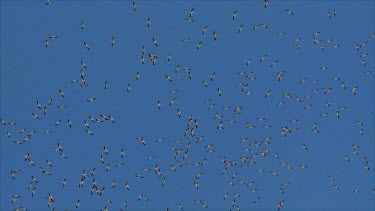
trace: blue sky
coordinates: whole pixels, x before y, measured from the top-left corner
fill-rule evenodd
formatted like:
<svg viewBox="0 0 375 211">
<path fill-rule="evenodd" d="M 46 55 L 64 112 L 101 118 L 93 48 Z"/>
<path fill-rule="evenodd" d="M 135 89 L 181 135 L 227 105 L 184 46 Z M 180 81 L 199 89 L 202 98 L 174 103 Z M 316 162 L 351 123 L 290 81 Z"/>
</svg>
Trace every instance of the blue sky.
<svg viewBox="0 0 375 211">
<path fill-rule="evenodd" d="M 3 1 L 1 7 L 0 117 L 7 125 L 0 124 L 0 203 L 1 211 L 24 208 L 31 210 L 105 210 L 166 210 L 178 210 L 180 203 L 185 210 L 236 210 L 236 206 L 243 210 L 277 210 L 279 202 L 285 201 L 280 210 L 374 210 L 374 110 L 374 38 L 369 38 L 375 31 L 374 17 L 375 3 L 368 1 L 302 1 L 270 2 L 265 9 L 263 2 L 201 2 L 137 1 L 136 12 L 132 7 L 133 1 L 53 1 L 47 5 L 42 1 Z M 191 122 L 189 132 L 194 128 L 194 137 L 184 136 L 190 115 L 200 123 L 197 129 Z M 106 188 L 102 196 L 89 194 L 94 178 L 99 189 Z M 84 169 L 88 174 L 96 167 L 95 175 L 86 177 L 84 187 L 78 187 Z M 81 86 L 80 70 L 84 70 L 84 78 L 88 86 Z M 49 192 L 55 197 L 52 205 L 47 208 Z M 221 174 L 224 167 L 233 160 L 237 165 L 227 167 L 227 173 Z M 55 149 L 59 143 L 62 147 L 66 160 Z M 246 163 L 253 161 L 254 165 L 242 166 L 241 157 L 246 157 Z M 149 53 L 158 56 L 154 66 L 149 58 Z M 101 118 L 100 114 L 113 117 L 116 123 Z M 294 131 L 282 136 L 282 126 Z M 185 21 L 193 7 L 192 23 Z M 194 185 L 195 177 L 200 173 L 198 190 Z M 243 109 L 236 117 L 234 109 L 240 105 Z M 28 153 L 35 166 L 23 159 Z M 285 72 L 280 82 L 276 76 L 281 70 Z M 163 174 L 158 176 L 153 168 L 157 165 Z M 31 131 L 36 131 L 27 142 L 23 141 Z M 52 174 L 47 176 L 40 171 L 40 166 Z M 252 29 L 258 24 L 265 24 L 267 28 Z M 141 193 L 150 200 L 137 200 Z M 248 78 L 239 72 L 254 72 Z M 104 122 L 90 122 L 91 116 Z M 13 194 L 22 196 L 12 203 Z M 143 136 L 146 146 L 136 140 Z M 190 68 L 191 80 L 184 68 Z M 147 18 L 151 18 L 151 26 L 147 27 Z M 89 44 L 90 50 L 85 49 L 83 42 Z M 356 94 L 351 93 L 353 87 L 358 87 Z M 271 90 L 270 96 L 264 98 L 267 90 Z M 314 122 L 319 133 L 313 133 Z M 120 154 L 123 148 L 126 153 L 123 159 Z M 63 187 L 61 182 L 66 178 L 68 183 Z M 237 15 L 234 21 L 231 16 L 235 10 Z M 158 46 L 153 45 L 153 37 L 158 41 Z M 247 128 L 246 123 L 252 124 L 256 128 Z M 111 38 L 115 37 L 115 45 L 111 46 Z M 216 129 L 221 121 L 224 129 Z M 240 83 L 248 86 L 243 92 Z M 14 178 L 10 173 L 19 169 Z M 214 72 L 216 77 L 211 82 L 210 77 Z M 166 80 L 166 74 L 172 78 L 172 82 Z M 108 88 L 104 89 L 104 81 L 108 81 Z M 47 114 L 43 115 L 43 107 L 47 107 Z M 61 120 L 60 126 L 55 126 L 56 120 Z M 196 138 L 201 136 L 203 140 L 196 143 Z M 86 100 L 96 97 L 92 104 Z M 176 114 L 178 110 L 182 112 L 180 119 Z M 37 114 L 40 119 L 34 119 L 32 113 Z M 85 128 L 84 121 L 89 122 L 89 128 Z M 129 192 L 125 187 L 126 181 L 130 186 Z M 75 205 L 79 199 L 81 204 L 77 209 Z M 243 25 L 242 31 L 238 34 L 239 25 Z M 203 81 L 208 82 L 208 88 L 202 85 Z M 32 187 L 29 191 L 26 186 L 32 182 Z M 314 45 L 314 37 L 321 42 Z M 269 137 L 269 145 L 262 143 Z M 64 97 L 59 96 L 59 90 L 64 92 Z M 72 124 L 71 129 L 67 124 L 68 118 Z M 109 150 L 107 155 L 103 150 L 103 146 Z M 52 161 L 52 166 L 48 166 L 46 160 Z M 166 185 L 160 185 L 165 176 Z M 345 155 L 349 156 L 350 162 L 345 161 Z M 33 182 L 32 176 L 37 178 L 38 183 Z M 282 96 L 290 93 L 291 99 Z M 102 155 L 105 159 L 103 165 L 100 159 Z M 207 33 L 201 34 L 206 25 Z M 218 39 L 212 39 L 215 31 Z M 217 113 L 222 119 L 214 119 Z M 95 135 L 87 135 L 86 129 Z M 159 138 L 165 138 L 160 142 L 154 142 Z M 110 187 L 113 179 L 116 187 Z M 140 61 L 144 55 L 145 65 Z M 176 151 L 181 152 L 175 160 Z M 156 106 L 161 101 L 161 110 Z M 128 83 L 132 90 L 127 92 Z M 121 162 L 124 166 L 114 167 Z M 265 61 L 259 61 L 266 54 Z M 256 141 L 260 146 L 250 144 Z M 170 166 L 176 166 L 176 173 Z M 259 196 L 259 202 L 252 203 Z M 237 203 L 232 207 L 233 198 Z M 35 195 L 30 194 L 35 187 Z M 221 96 L 216 93 L 219 87 Z M 138 179 L 135 174 L 144 176 Z M 38 109 L 37 100 L 42 108 Z"/>
</svg>

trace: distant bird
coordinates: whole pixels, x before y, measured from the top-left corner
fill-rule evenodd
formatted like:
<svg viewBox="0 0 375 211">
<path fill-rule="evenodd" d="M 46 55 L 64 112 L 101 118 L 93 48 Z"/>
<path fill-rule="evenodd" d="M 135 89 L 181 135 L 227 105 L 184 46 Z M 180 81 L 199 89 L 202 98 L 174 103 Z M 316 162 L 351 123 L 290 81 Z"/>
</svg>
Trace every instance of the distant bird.
<svg viewBox="0 0 375 211">
<path fill-rule="evenodd" d="M 285 193 L 283 188 L 280 188 L 280 191 L 283 195 Z"/>
<path fill-rule="evenodd" d="M 114 46 L 115 42 L 115 38 L 113 36 L 111 40 L 111 45 Z"/>
<path fill-rule="evenodd" d="M 224 129 L 222 125 L 222 122 L 221 122 L 217 125 L 217 129 Z"/>
<path fill-rule="evenodd" d="M 63 94 L 62 90 L 59 90 L 59 94 L 61 97 L 65 97 L 64 92 Z"/>
<path fill-rule="evenodd" d="M 303 145 L 303 149 L 306 150 L 307 150 L 307 147 L 304 143 Z"/>
<path fill-rule="evenodd" d="M 260 199 L 260 197 L 258 197 L 252 202 L 254 203 L 258 202 Z"/>
<path fill-rule="evenodd" d="M 240 25 L 238 29 L 238 33 L 240 33 L 242 31 L 243 27 L 243 25 Z"/>
<path fill-rule="evenodd" d="M 158 100 L 157 105 L 158 109 L 161 109 L 161 102 L 159 101 Z"/>
<path fill-rule="evenodd" d="M 165 76 L 167 81 L 172 82 L 172 78 L 170 76 L 166 75 Z"/>
<path fill-rule="evenodd" d="M 86 101 L 89 102 L 94 102 L 96 100 L 95 96 L 94 98 L 90 98 Z"/>
<path fill-rule="evenodd" d="M 220 96 L 222 96 L 220 88 L 217 88 L 217 94 Z"/>
<path fill-rule="evenodd" d="M 205 26 L 202 31 L 203 36 L 207 31 L 208 26 Z"/>
<path fill-rule="evenodd" d="M 215 30 L 213 33 L 213 36 L 214 40 L 217 40 L 217 35 Z"/>
<path fill-rule="evenodd" d="M 39 119 L 39 116 L 37 114 L 33 113 L 32 114 L 35 119 Z M 9 133 L 7 132 L 8 133 L 8 137 L 10 137 Z"/>
<path fill-rule="evenodd" d="M 194 13 L 195 9 L 193 8 L 192 8 L 189 13 L 189 17 L 192 17 Z"/>
<path fill-rule="evenodd" d="M 265 55 L 261 57 L 260 62 L 262 62 L 266 59 L 267 55 L 266 53 Z"/>
<path fill-rule="evenodd" d="M 294 15 L 294 12 L 291 10 L 285 10 L 288 14 L 293 15 Z"/>
<path fill-rule="evenodd" d="M 234 11 L 232 15 L 232 18 L 234 21 L 237 16 L 237 11 Z"/>
<path fill-rule="evenodd" d="M 158 41 L 154 38 L 152 38 L 153 42 L 154 45 L 157 46 L 158 46 Z"/>
<path fill-rule="evenodd" d="M 67 121 L 68 126 L 71 128 L 72 126 L 71 120 L 69 118 Z"/>
<path fill-rule="evenodd" d="M 91 50 L 90 49 L 89 45 L 85 42 L 84 41 L 84 46 L 87 50 Z"/>
<path fill-rule="evenodd" d="M 202 42 L 199 42 L 197 46 L 197 49 L 200 49 L 202 45 Z"/>
<path fill-rule="evenodd" d="M 270 97 L 271 91 L 272 90 L 268 90 L 265 95 L 265 97 L 266 99 L 269 95 Z"/>
<path fill-rule="evenodd" d="M 216 73 L 212 73 L 210 77 L 210 80 L 213 81 L 215 79 Z"/>
</svg>

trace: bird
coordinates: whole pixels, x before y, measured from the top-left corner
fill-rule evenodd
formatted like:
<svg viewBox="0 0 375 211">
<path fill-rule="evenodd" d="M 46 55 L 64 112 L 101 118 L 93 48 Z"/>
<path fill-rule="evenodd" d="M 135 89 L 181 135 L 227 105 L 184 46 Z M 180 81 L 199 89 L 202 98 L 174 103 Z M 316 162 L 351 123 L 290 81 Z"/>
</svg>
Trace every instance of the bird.
<svg viewBox="0 0 375 211">
<path fill-rule="evenodd" d="M 283 188 L 280 188 L 280 191 L 283 195 L 285 193 Z"/>
<path fill-rule="evenodd" d="M 216 42 L 217 38 L 217 35 L 215 30 L 213 33 L 213 38 Z"/>
<path fill-rule="evenodd" d="M 91 103 L 95 101 L 96 99 L 96 97 L 91 98 L 87 99 L 87 102 L 91 102 Z"/>
<path fill-rule="evenodd" d="M 87 134 L 92 136 L 93 135 L 92 131 L 91 131 L 87 129 L 85 130 Z"/>
<path fill-rule="evenodd" d="M 189 17 L 192 17 L 194 13 L 195 9 L 193 8 L 192 8 L 189 13 Z"/>
<path fill-rule="evenodd" d="M 253 202 L 253 203 L 257 203 L 260 199 L 260 197 L 257 197 Z"/>
<path fill-rule="evenodd" d="M 234 21 L 237 16 L 237 11 L 234 11 L 232 15 L 232 18 Z"/>
<path fill-rule="evenodd" d="M 62 90 L 59 89 L 59 95 L 64 98 L 65 96 Z M 52 102 L 52 101 L 51 100 L 51 102 Z"/>
<path fill-rule="evenodd" d="M 159 101 L 158 100 L 157 105 L 158 109 L 161 109 L 161 102 Z"/>
<path fill-rule="evenodd" d="M 194 22 L 194 18 L 193 20 L 192 17 L 187 17 L 189 18 L 185 18 L 186 21 L 190 23 Z"/>
<path fill-rule="evenodd" d="M 272 90 L 268 90 L 265 95 L 265 97 L 266 99 L 269 95 L 270 97 L 271 91 Z"/>
<path fill-rule="evenodd" d="M 32 113 L 33 117 L 36 119 L 40 119 L 38 115 L 34 113 Z M 7 136 L 10 137 L 9 131 L 8 133 L 7 131 Z"/>
<path fill-rule="evenodd" d="M 72 126 L 71 120 L 69 118 L 67 121 L 68 126 L 71 128 Z"/>
<path fill-rule="evenodd" d="M 215 79 L 216 73 L 212 73 L 210 77 L 210 80 L 213 81 Z"/>
<path fill-rule="evenodd" d="M 219 122 L 217 126 L 217 129 L 222 130 L 220 129 L 224 129 L 222 125 L 223 122 Z"/>
<path fill-rule="evenodd" d="M 308 149 L 306 145 L 304 143 L 303 145 L 303 149 L 306 150 Z"/>
<path fill-rule="evenodd" d="M 172 82 L 172 78 L 168 75 L 165 75 L 167 81 Z"/>
<path fill-rule="evenodd" d="M 208 26 L 205 26 L 202 31 L 203 36 L 207 31 Z"/>
<path fill-rule="evenodd" d="M 152 38 L 152 41 L 155 46 L 158 46 L 158 41 L 154 38 Z"/>
<path fill-rule="evenodd" d="M 197 46 L 198 51 L 201 47 L 202 45 L 202 42 L 199 42 Z"/>
<path fill-rule="evenodd" d="M 238 33 L 240 33 L 242 31 L 243 27 L 243 25 L 240 25 L 238 29 Z"/>
<path fill-rule="evenodd" d="M 267 55 L 268 54 L 266 54 L 262 56 L 260 60 L 260 62 L 262 62 L 266 59 Z"/>
<path fill-rule="evenodd" d="M 220 88 L 217 88 L 217 94 L 220 96 L 222 96 Z"/>
<path fill-rule="evenodd" d="M 291 10 L 284 10 L 288 13 L 286 14 L 294 15 L 294 12 Z"/>
<path fill-rule="evenodd" d="M 113 36 L 111 40 L 111 45 L 114 46 L 115 42 L 115 38 Z"/>
<path fill-rule="evenodd" d="M 85 42 L 83 43 L 85 48 L 88 50 L 90 50 L 90 49 L 89 45 Z"/>
</svg>

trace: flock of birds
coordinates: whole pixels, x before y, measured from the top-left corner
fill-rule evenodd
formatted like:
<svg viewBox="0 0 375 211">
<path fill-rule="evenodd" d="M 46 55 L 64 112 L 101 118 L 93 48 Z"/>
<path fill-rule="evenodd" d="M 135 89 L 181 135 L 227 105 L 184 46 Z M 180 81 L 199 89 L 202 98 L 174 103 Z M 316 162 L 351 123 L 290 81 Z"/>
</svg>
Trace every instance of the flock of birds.
<svg viewBox="0 0 375 211">
<path fill-rule="evenodd" d="M 228 186 L 243 185 L 243 189 L 249 189 L 253 197 L 243 196 L 238 192 L 224 191 L 220 200 L 229 200 L 227 210 L 241 210 L 241 200 L 247 197 L 246 202 L 251 204 L 262 203 L 263 196 L 258 193 L 257 181 L 241 179 L 240 175 L 243 168 L 255 168 L 256 174 L 270 174 L 281 179 L 278 189 L 281 195 L 281 200 L 274 202 L 274 210 L 281 210 L 287 203 L 282 197 L 288 192 L 287 187 L 293 182 L 282 176 L 282 172 L 308 168 L 307 164 L 298 164 L 282 160 L 283 154 L 277 152 L 277 148 L 272 148 L 273 139 L 288 138 L 294 134 L 303 132 L 308 136 L 312 133 L 319 134 L 321 129 L 318 122 L 331 115 L 340 120 L 344 111 L 348 116 L 347 105 L 336 105 L 328 101 L 320 103 L 326 107 L 307 129 L 299 123 L 299 119 L 293 118 L 283 125 L 274 125 L 268 118 L 260 116 L 253 121 L 243 121 L 240 117 L 247 107 L 239 105 L 222 105 L 221 109 L 210 96 L 203 104 L 216 122 L 211 128 L 219 134 L 231 125 L 250 131 L 273 128 L 279 129 L 280 137 L 270 137 L 266 136 L 260 141 L 253 141 L 249 143 L 251 138 L 245 137 L 238 140 L 232 140 L 234 145 L 239 144 L 242 149 L 238 152 L 239 158 L 232 159 L 227 155 L 222 156 L 221 160 L 222 166 L 218 177 L 229 177 Z M 168 179 L 181 168 L 196 168 L 204 166 L 210 159 L 209 154 L 216 153 L 214 140 L 206 140 L 204 130 L 200 130 L 200 116 L 192 114 L 181 106 L 185 102 L 176 96 L 180 90 L 172 88 L 169 92 L 170 98 L 169 102 L 158 100 L 155 104 L 156 112 L 163 112 L 166 105 L 170 108 L 175 108 L 176 116 L 176 121 L 182 121 L 187 127 L 181 132 L 183 138 L 172 141 L 160 136 L 152 141 L 152 137 L 142 136 L 135 137 L 134 141 L 139 142 L 139 147 L 149 147 L 151 142 L 155 144 L 169 142 L 173 156 L 167 169 L 164 164 L 157 163 L 154 156 L 150 155 L 147 159 L 153 165 L 141 168 L 141 172 L 134 175 L 138 180 L 145 180 L 153 174 L 160 179 L 160 188 L 168 188 Z M 108 189 L 118 187 L 126 191 L 134 191 L 131 183 L 127 181 L 121 182 L 116 181 L 109 176 L 100 180 L 106 179 L 108 183 L 98 183 L 96 176 L 96 170 L 103 171 L 110 175 L 111 167 L 121 167 L 125 165 L 124 160 L 112 165 L 107 160 L 110 155 L 133 161 L 127 157 L 124 148 L 114 149 L 109 146 L 103 146 L 97 165 L 90 170 L 82 169 L 79 181 L 70 180 L 68 174 L 60 182 L 62 190 L 68 186 L 86 188 L 88 196 L 96 195 L 105 201 L 106 206 L 97 209 L 108 211 L 111 207 L 112 200 L 105 196 Z M 360 85 L 349 85 L 339 77 L 333 77 L 332 87 L 326 87 L 320 88 L 318 80 L 303 78 L 296 82 L 300 84 L 311 83 L 315 87 L 312 91 L 303 97 L 291 92 L 286 92 L 280 97 L 273 95 L 274 90 L 270 89 L 260 93 L 263 99 L 280 99 L 275 106 L 302 106 L 306 111 L 314 105 L 305 102 L 312 98 L 318 98 L 320 94 L 325 95 L 331 95 L 337 92 L 344 92 L 347 97 L 354 97 L 360 90 Z M 21 195 L 15 192 L 11 197 L 10 202 L 16 211 L 29 210 L 26 205 L 22 205 L 23 198 L 34 197 L 38 195 L 39 185 L 43 180 L 44 175 L 51 176 L 56 167 L 53 160 L 47 159 L 43 162 L 34 160 L 32 153 L 27 153 L 22 159 L 33 168 L 38 168 L 40 173 L 32 175 L 25 175 L 26 170 L 15 168 L 9 172 L 9 177 L 18 182 L 26 182 L 25 186 L 31 195 Z M 68 116 L 64 119 L 58 119 L 52 124 L 52 128 L 62 127 L 65 123 L 69 128 L 78 127 L 89 137 L 95 137 L 96 131 L 92 125 L 105 124 L 121 124 L 116 119 L 116 114 L 99 114 L 95 116 L 89 116 L 82 122 L 75 122 Z M 29 128 L 18 128 L 19 124 L 6 119 L 0 119 L 2 130 L 6 131 L 5 138 L 20 146 L 31 144 L 37 135 L 42 133 L 51 134 L 56 129 L 48 129 L 44 131 L 36 131 Z M 70 97 L 60 88 L 54 97 L 46 101 L 38 100 L 30 117 L 41 122 L 45 116 L 52 115 L 58 110 L 70 110 L 64 103 Z M 237 85 L 240 94 L 248 96 L 258 94 L 250 90 L 252 80 L 257 80 L 255 71 L 242 71 L 235 74 L 240 80 Z M 319 37 L 320 32 L 314 32 L 311 38 L 296 38 L 294 44 L 296 51 L 301 49 L 301 39 L 311 39 L 311 44 L 322 50 L 328 47 L 340 48 L 340 43 L 334 43 L 333 39 L 324 40 Z M 146 66 L 150 64 L 157 66 L 160 58 L 172 63 L 172 56 L 168 55 L 164 58 L 156 53 L 147 53 L 145 46 L 140 46 L 140 62 Z M 175 83 L 175 76 L 186 72 L 186 80 L 194 80 L 192 68 L 176 65 L 173 72 L 164 75 L 166 81 L 173 87 Z M 375 34 L 370 34 L 365 40 L 353 46 L 353 51 L 357 53 L 361 64 L 365 69 L 367 53 L 363 49 L 369 43 L 374 42 Z M 268 54 L 261 54 L 258 58 L 248 59 L 241 65 L 247 68 L 258 62 L 275 69 L 280 60 L 270 61 Z M 90 65 L 82 60 L 78 79 L 71 80 L 70 84 L 78 84 L 82 87 L 90 87 L 85 74 Z M 126 200 L 120 210 L 131 210 L 131 204 L 137 201 L 149 202 L 154 197 L 145 193 L 140 193 L 138 197 Z M 55 146 L 51 151 L 57 154 L 64 160 L 69 160 L 69 151 L 64 150 L 64 141 L 56 141 Z M 283 169 L 275 170 L 266 170 L 258 164 L 258 160 L 269 159 L 280 164 Z M 360 143 L 352 143 L 353 155 L 342 153 L 342 161 L 350 163 L 352 159 L 360 154 Z M 205 26 L 200 33 L 204 36 L 211 34 L 211 41 L 205 42 L 215 42 L 220 39 L 220 31 L 210 30 L 210 26 Z M 45 206 L 51 210 L 56 210 L 55 201 L 59 200 L 52 191 L 45 196 Z M 188 156 L 193 148 L 201 148 L 205 150 L 206 155 L 198 161 L 194 161 Z M 285 79 L 290 72 L 284 71 L 276 71 L 273 80 L 278 83 L 281 90 Z M 359 174 L 365 174 L 372 170 L 373 162 L 368 159 L 368 155 L 362 155 L 363 171 Z M 214 71 L 207 79 L 202 81 L 202 89 L 209 89 L 215 82 L 217 76 Z M 200 179 L 205 173 L 204 168 L 200 168 L 200 172 L 194 174 L 194 180 L 189 182 L 198 190 L 201 184 Z M 67 204 L 65 210 L 77 210 L 81 205 L 81 200 L 77 194 L 77 199 L 71 204 Z M 332 189 L 340 190 L 341 186 L 336 180 L 334 175 L 326 175 L 327 181 L 331 181 Z M 59 39 L 59 35 L 51 35 L 43 42 L 47 49 L 54 45 L 54 40 Z M 196 9 L 191 9 L 187 14 L 185 21 L 192 24 L 197 21 L 194 15 Z M 352 122 L 358 126 L 358 137 L 365 136 L 364 121 Z M 187 205 L 177 201 L 174 207 L 166 207 L 165 210 L 184 210 Z M 202 209 L 211 208 L 204 199 L 196 199 L 190 203 L 198 203 Z M 132 83 L 128 83 L 124 88 L 125 95 L 134 93 Z M 267 25 L 262 23 L 252 26 L 253 31 L 267 29 Z M 216 97 L 221 97 L 226 94 L 220 87 L 214 87 Z M 116 48 L 116 36 L 108 39 L 108 45 Z M 157 38 L 150 40 L 156 52 L 159 45 Z M 110 81 L 103 81 L 102 86 L 104 90 L 110 90 Z M 83 41 L 82 46 L 83 50 L 90 51 L 90 43 Z M 339 14 L 334 10 L 328 12 L 328 18 L 333 18 Z M 195 48 L 199 51 L 207 43 L 197 42 Z M 96 103 L 99 99 L 93 97 L 86 99 L 86 103 Z M 141 79 L 141 72 L 135 72 L 135 83 Z M 300 148 L 305 151 L 309 151 L 309 144 L 303 143 Z M 233 11 L 231 19 L 235 21 L 240 11 Z M 151 18 L 147 18 L 145 27 L 152 27 Z M 295 15 L 293 10 L 285 9 L 286 15 Z M 365 70 L 359 74 L 372 75 L 371 70 Z M 86 25 L 83 20 L 80 24 L 81 30 L 85 30 Z M 134 1 L 131 8 L 137 13 L 137 5 Z M 240 25 L 236 33 L 240 33 L 244 30 L 244 26 Z M 191 43 L 190 38 L 182 38 L 183 43 Z M 285 36 L 285 32 L 278 32 L 276 36 Z M 321 71 L 327 71 L 329 67 L 321 66 Z M 360 189 L 352 188 L 353 193 L 358 193 Z M 268 8 L 268 1 L 264 0 L 264 7 Z M 249 209 L 248 205 L 244 205 L 243 211 Z M 46 5 L 51 4 L 51 0 L 47 0 Z M 14 138 L 20 136 L 24 138 Z"/>
</svg>

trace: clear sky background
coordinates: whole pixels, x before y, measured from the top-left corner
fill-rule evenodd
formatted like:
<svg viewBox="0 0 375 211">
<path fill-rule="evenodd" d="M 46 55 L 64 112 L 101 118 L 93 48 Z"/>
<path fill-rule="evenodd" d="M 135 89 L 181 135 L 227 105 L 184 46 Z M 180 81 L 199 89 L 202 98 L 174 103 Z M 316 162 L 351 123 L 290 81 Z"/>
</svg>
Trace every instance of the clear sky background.
<svg viewBox="0 0 375 211">
<path fill-rule="evenodd" d="M 7 125 L 0 124 L 0 210 L 9 210 L 25 207 L 29 210 L 104 210 L 106 206 L 110 210 L 178 210 L 178 204 L 182 204 L 185 210 L 236 210 L 236 206 L 244 210 L 277 210 L 278 204 L 284 199 L 282 210 L 375 210 L 374 177 L 374 137 L 374 70 L 375 38 L 369 38 L 375 31 L 375 3 L 371 1 L 270 1 L 266 10 L 262 1 L 251 2 L 243 1 L 234 2 L 220 1 L 198 2 L 136 1 L 137 9 L 133 10 L 131 1 L 53 1 L 47 5 L 42 1 L 20 1 L 1 0 L 0 57 L 0 117 Z M 194 137 L 184 136 L 190 114 L 200 122 Z M 89 117 L 100 118 L 100 114 L 114 117 L 116 122 L 90 122 Z M 83 169 L 89 174 L 94 167 L 96 171 L 94 176 L 88 176 L 83 187 L 78 187 Z M 104 195 L 90 194 L 93 178 L 99 189 L 105 187 Z M 298 128 L 298 132 L 288 132 L 286 137 L 282 136 L 282 126 Z M 80 86 L 80 70 L 84 70 L 87 87 Z M 67 159 L 62 158 L 55 149 L 60 142 Z M 191 147 L 181 168 L 176 161 L 182 162 L 189 141 Z M 85 132 L 84 120 L 89 122 L 93 137 Z M 242 106 L 242 114 L 233 118 L 235 106 Z M 142 45 L 146 48 L 144 65 L 140 62 Z M 36 105 L 37 100 L 48 110 L 46 116 Z M 199 178 L 199 189 L 195 189 L 194 182 L 197 173 L 203 173 Z M 255 165 L 243 166 L 240 158 L 245 156 L 247 163 L 254 161 Z M 226 164 L 232 161 L 238 165 L 227 167 L 226 174 L 221 174 Z M 47 208 L 49 192 L 54 196 L 54 203 Z M 156 65 L 152 65 L 148 54 L 157 55 Z M 161 168 L 162 176 L 158 177 L 154 170 L 155 164 Z M 35 167 L 23 159 L 28 152 Z M 27 186 L 32 180 L 32 175 L 38 179 L 28 191 Z M 22 142 L 32 130 L 37 132 L 26 142 Z M 279 71 L 286 71 L 280 82 L 276 76 Z M 185 21 L 193 7 L 192 23 Z M 22 196 L 12 205 L 13 193 Z M 322 42 L 313 44 L 314 32 L 321 32 L 315 38 Z M 174 146 L 182 152 L 175 160 Z M 253 29 L 254 25 L 266 24 L 267 28 Z M 192 80 L 189 79 L 185 67 L 191 68 Z M 137 141 L 136 137 L 144 137 L 146 146 Z M 249 84 L 243 93 L 239 83 Z M 218 122 L 223 122 L 224 130 L 217 130 Z M 136 199 L 142 194 L 148 197 L 148 201 Z M 200 143 L 194 142 L 198 136 L 205 136 Z M 39 167 L 47 170 L 51 175 L 42 174 Z M 320 133 L 312 132 L 315 122 Z M 252 73 L 248 79 L 239 72 Z M 266 137 L 270 138 L 268 146 L 262 143 Z M 12 179 L 11 171 L 21 169 Z M 271 90 L 270 97 L 264 98 L 266 90 Z M 245 123 L 251 123 L 255 128 L 247 129 Z M 333 88 L 328 94 L 324 94 L 324 88 Z M 64 178 L 68 179 L 66 187 L 61 186 Z M 280 165 L 286 161 L 293 169 Z M 94 97 L 96 101 L 88 104 L 87 99 Z M 260 155 L 267 148 L 270 152 L 265 156 Z M 125 151 L 125 158 L 120 157 L 122 147 Z M 193 166 L 205 159 L 205 165 Z M 351 92 L 353 87 L 358 87 L 356 95 Z M 130 93 L 126 92 L 128 84 L 132 84 Z M 181 110 L 181 119 L 176 115 L 177 109 Z M 130 192 L 125 187 L 126 181 L 131 186 Z M 74 207 L 77 200 L 81 200 L 79 208 Z M 65 98 L 59 96 L 59 89 L 64 92 Z M 53 167 L 48 166 L 45 160 L 51 160 Z M 147 27 L 147 18 L 151 18 L 151 26 Z M 115 45 L 111 46 L 111 38 L 115 36 Z M 223 115 L 222 119 L 215 119 L 215 114 Z M 108 155 L 103 152 L 104 145 L 109 150 Z M 197 199 L 208 205 L 204 209 Z M 237 17 L 233 21 L 232 14 L 237 10 Z M 103 165 L 100 160 L 102 154 L 106 160 Z M 115 188 L 110 187 L 112 180 L 116 181 Z M 158 41 L 158 47 L 153 44 L 153 37 Z M 211 82 L 210 75 L 216 73 L 215 79 Z M 49 39 L 50 35 L 58 35 L 57 39 Z M 203 46 L 197 51 L 197 45 L 201 41 Z M 104 89 L 104 81 L 108 81 L 108 89 Z M 172 82 L 167 81 L 165 75 L 170 75 Z M 260 62 L 262 55 L 268 55 L 264 61 Z M 134 77 L 138 71 L 140 75 L 139 81 Z M 341 87 L 342 81 L 347 85 L 346 90 Z M 67 125 L 67 119 L 71 120 L 72 128 Z M 35 187 L 36 192 L 32 198 L 31 190 Z M 82 20 L 86 27 L 82 30 L 80 26 Z M 247 59 L 252 59 L 251 65 L 246 65 Z M 175 69 L 179 64 L 181 69 L 175 74 Z M 203 80 L 209 84 L 207 88 L 202 85 Z M 61 120 L 61 125 L 55 126 L 56 120 Z M 202 30 L 206 25 L 207 33 L 203 35 Z M 86 69 L 81 66 L 81 60 L 87 65 Z M 290 92 L 291 98 L 281 97 Z M 143 179 L 136 178 L 135 174 L 143 175 Z M 215 30 L 218 40 L 212 39 Z M 84 41 L 91 47 L 85 50 Z M 126 164 L 121 167 L 114 167 L 118 163 Z M 285 10 L 292 10 L 294 15 L 288 14 Z M 32 113 L 37 114 L 40 119 L 33 118 Z M 166 138 L 161 142 L 154 142 L 159 138 Z M 219 87 L 223 96 L 216 94 Z M 104 169 L 110 162 L 110 171 Z M 160 185 L 165 176 L 166 185 Z M 350 162 L 345 161 L 345 155 L 349 156 Z M 50 46 L 43 44 L 48 38 Z M 276 106 L 280 102 L 285 102 L 284 106 Z M 240 24 L 244 29 L 237 33 Z M 172 97 L 176 102 L 169 106 Z M 271 171 L 277 172 L 278 176 L 271 175 Z M 52 97 L 53 102 L 49 107 L 48 102 Z M 291 183 L 286 186 L 281 186 L 286 181 Z M 362 45 L 357 52 L 355 45 Z M 249 145 L 258 141 L 259 146 Z M 156 107 L 159 100 L 162 108 Z M 57 109 L 62 104 L 66 109 Z M 299 119 L 295 124 L 290 119 Z M 234 198 L 237 204 L 231 207 Z M 176 166 L 176 173 L 170 166 Z M 237 178 L 231 178 L 237 171 Z M 252 203 L 259 196 L 259 202 Z M 300 165 L 308 166 L 303 170 Z M 174 89 L 179 92 L 170 93 Z"/>
</svg>

